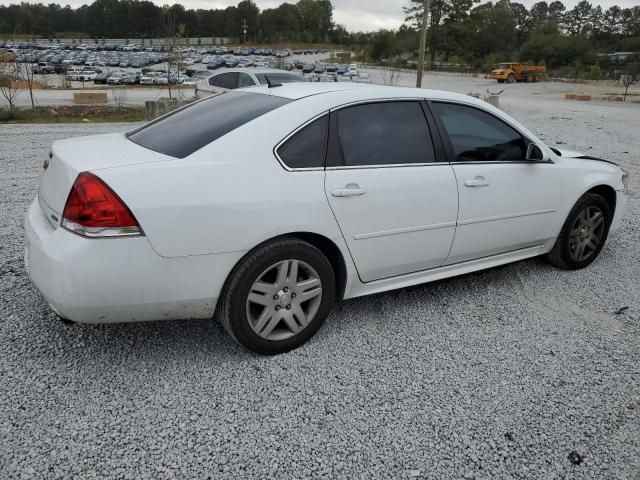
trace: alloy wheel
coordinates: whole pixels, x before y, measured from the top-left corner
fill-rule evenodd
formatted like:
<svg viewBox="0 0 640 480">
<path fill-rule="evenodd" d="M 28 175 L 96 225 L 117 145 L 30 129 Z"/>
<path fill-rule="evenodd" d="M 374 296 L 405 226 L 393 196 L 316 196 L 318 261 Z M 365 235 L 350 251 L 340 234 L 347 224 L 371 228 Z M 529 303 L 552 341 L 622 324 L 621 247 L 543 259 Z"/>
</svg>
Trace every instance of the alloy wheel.
<svg viewBox="0 0 640 480">
<path fill-rule="evenodd" d="M 316 270 L 304 261 L 291 259 L 278 262 L 266 269 L 256 280 L 251 287 L 246 303 L 246 314 L 249 324 L 254 332 L 264 339 L 277 341 L 286 339 L 298 334 L 312 322 L 320 306 L 322 298 L 322 283 Z"/>
<path fill-rule="evenodd" d="M 580 262 L 587 259 L 598 249 L 603 237 L 605 225 L 604 218 L 604 214 L 601 209 L 595 206 L 589 206 L 579 213 L 571 229 L 569 237 L 569 251 L 573 260 Z"/>
</svg>

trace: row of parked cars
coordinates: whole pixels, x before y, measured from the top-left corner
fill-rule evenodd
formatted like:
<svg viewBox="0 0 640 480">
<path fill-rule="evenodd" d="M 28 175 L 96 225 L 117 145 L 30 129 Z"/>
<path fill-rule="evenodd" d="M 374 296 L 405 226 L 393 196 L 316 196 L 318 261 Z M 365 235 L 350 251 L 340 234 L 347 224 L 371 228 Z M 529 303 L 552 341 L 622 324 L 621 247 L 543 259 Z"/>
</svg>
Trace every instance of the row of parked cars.
<svg viewBox="0 0 640 480">
<path fill-rule="evenodd" d="M 324 73 L 339 75 L 339 76 L 354 77 L 358 76 L 358 69 L 356 64 L 332 64 L 310 63 L 295 62 L 295 68 L 302 70 L 302 73 L 314 73 L 319 75 Z"/>
</svg>

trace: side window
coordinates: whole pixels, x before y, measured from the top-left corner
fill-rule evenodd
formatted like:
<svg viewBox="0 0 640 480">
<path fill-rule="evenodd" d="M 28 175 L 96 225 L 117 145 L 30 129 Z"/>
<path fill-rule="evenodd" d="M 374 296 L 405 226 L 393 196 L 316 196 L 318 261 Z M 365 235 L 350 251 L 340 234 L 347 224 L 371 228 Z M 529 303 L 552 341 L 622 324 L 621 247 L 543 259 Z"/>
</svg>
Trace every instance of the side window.
<svg viewBox="0 0 640 480">
<path fill-rule="evenodd" d="M 238 84 L 238 73 L 234 72 L 227 73 L 223 73 L 210 78 L 209 80 L 209 84 L 216 87 L 227 89 L 231 90 L 237 88 Z"/>
<path fill-rule="evenodd" d="M 521 134 L 505 123 L 492 115 L 476 108 L 453 104 L 436 102 L 432 105 L 445 127 L 458 162 L 524 160 L 526 156 L 526 143 Z"/>
<path fill-rule="evenodd" d="M 293 169 L 300 168 L 323 168 L 324 164 L 328 126 L 328 114 L 312 122 L 297 132 L 278 148 L 277 153 L 284 164 Z"/>
<path fill-rule="evenodd" d="M 245 73 L 239 73 L 238 82 L 238 88 L 247 87 L 256 85 L 255 81 L 251 78 L 251 76 Z"/>
<path fill-rule="evenodd" d="M 424 113 L 418 101 L 399 101 L 397 102 L 385 102 L 360 105 L 343 109 L 337 112 L 337 131 L 341 154 L 331 162 L 337 166 L 366 166 L 425 163 L 435 162 L 435 152 Z"/>
</svg>

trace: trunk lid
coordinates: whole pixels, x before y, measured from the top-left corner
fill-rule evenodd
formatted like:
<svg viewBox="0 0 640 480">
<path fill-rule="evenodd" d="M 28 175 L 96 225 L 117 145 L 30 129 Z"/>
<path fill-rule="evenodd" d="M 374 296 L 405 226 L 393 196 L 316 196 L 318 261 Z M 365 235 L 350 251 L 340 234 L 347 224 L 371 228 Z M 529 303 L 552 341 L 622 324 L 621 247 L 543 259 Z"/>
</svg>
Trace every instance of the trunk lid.
<svg viewBox="0 0 640 480">
<path fill-rule="evenodd" d="M 49 221 L 56 226 L 59 222 L 68 196 L 72 186 L 80 172 L 98 170 L 136 164 L 170 160 L 174 160 L 173 158 L 140 146 L 128 140 L 124 133 L 117 133 L 60 140 L 53 143 L 50 155 L 41 174 L 38 195 L 39 202 Z"/>
</svg>

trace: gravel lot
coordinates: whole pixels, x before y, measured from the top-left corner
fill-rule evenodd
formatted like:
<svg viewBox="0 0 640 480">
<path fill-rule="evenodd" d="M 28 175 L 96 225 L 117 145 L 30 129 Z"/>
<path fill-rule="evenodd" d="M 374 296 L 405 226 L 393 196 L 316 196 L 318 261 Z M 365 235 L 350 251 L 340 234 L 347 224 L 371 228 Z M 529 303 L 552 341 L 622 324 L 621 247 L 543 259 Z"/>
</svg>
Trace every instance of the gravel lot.
<svg viewBox="0 0 640 480">
<path fill-rule="evenodd" d="M 23 243 L 22 216 L 36 192 L 38 173 L 52 139 L 126 129 L 124 125 L 0 126 L 0 478 L 154 478 L 405 478 L 640 479 L 640 149 L 640 107 L 631 105 L 587 104 L 513 95 L 504 98 L 504 107 L 551 143 L 619 160 L 631 171 L 632 179 L 628 211 L 621 230 L 609 240 L 599 259 L 586 270 L 564 273 L 537 259 L 432 284 L 340 303 L 323 329 L 306 347 L 271 359 L 250 355 L 232 343 L 216 321 L 193 321 L 101 326 L 65 326 L 55 318 L 29 281 L 22 264 Z M 583 461 L 577 466 L 567 457 L 576 451 Z"/>
</svg>

